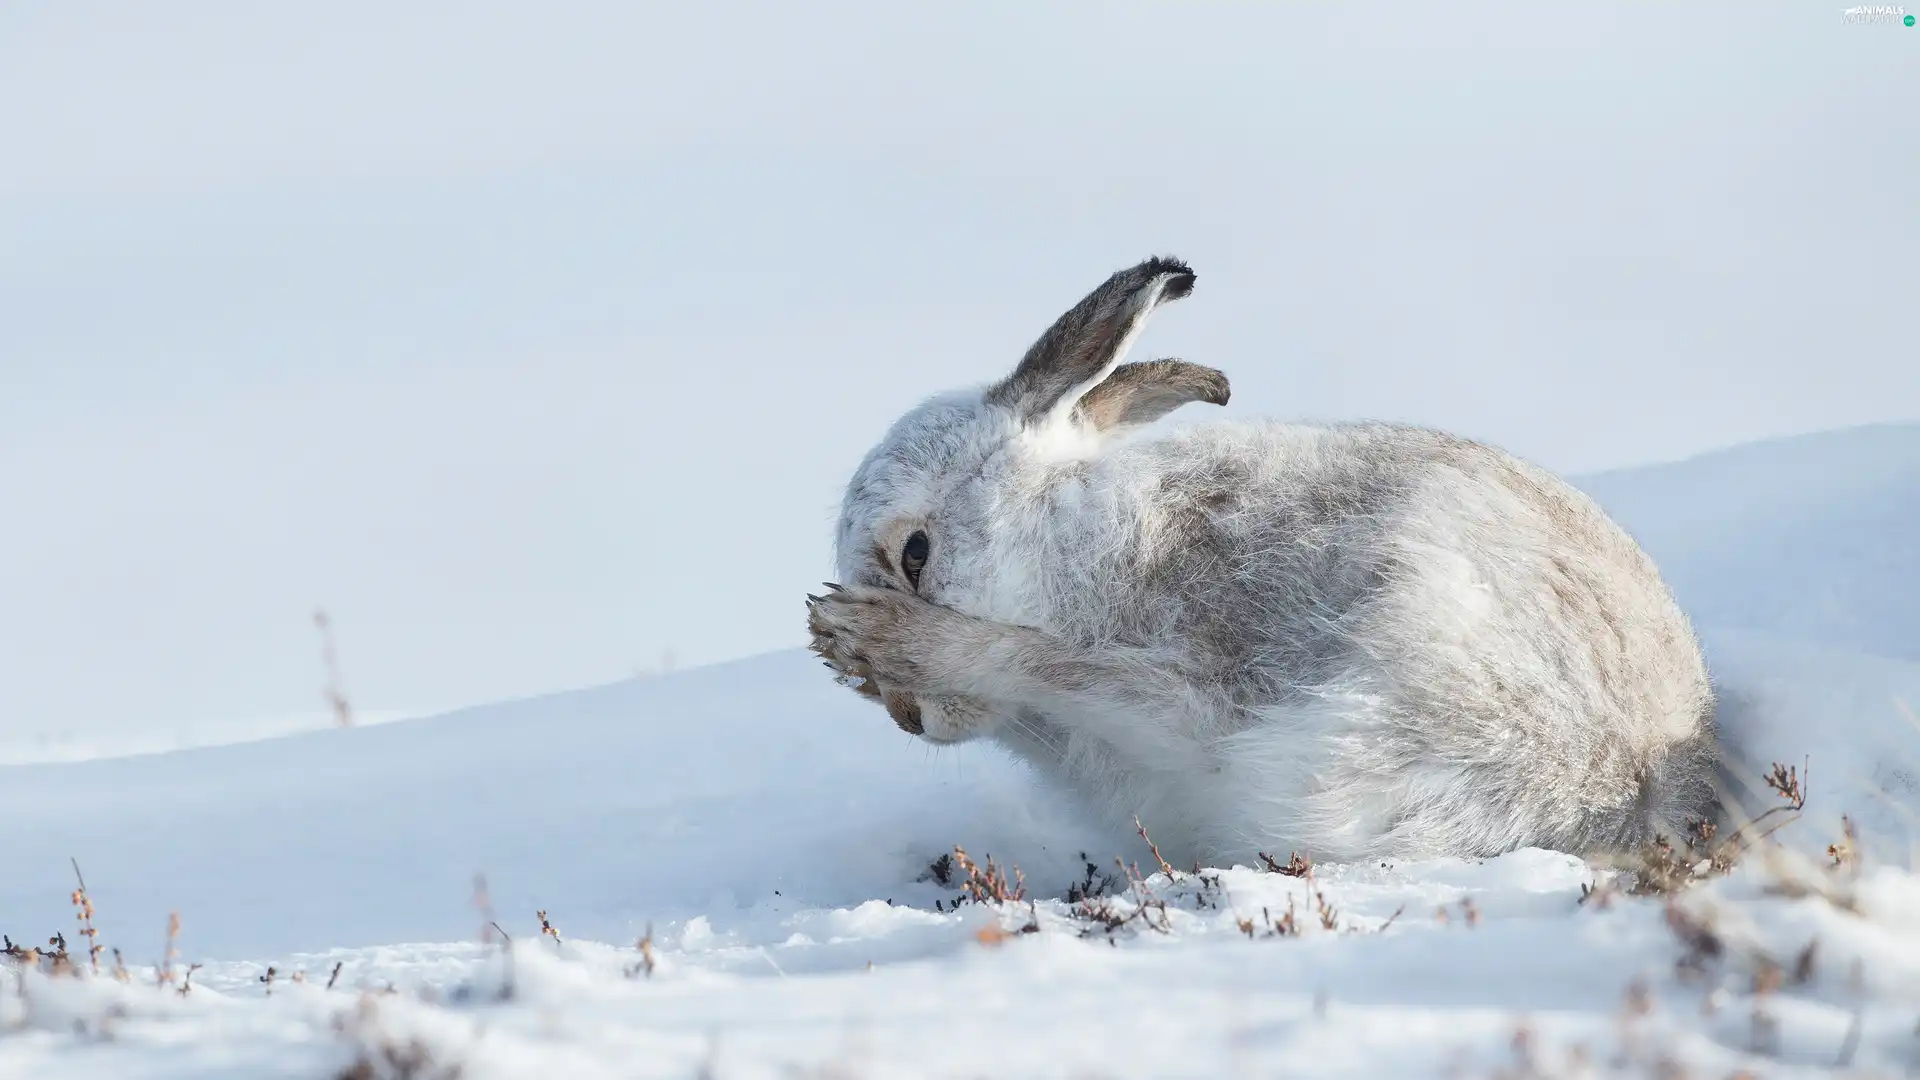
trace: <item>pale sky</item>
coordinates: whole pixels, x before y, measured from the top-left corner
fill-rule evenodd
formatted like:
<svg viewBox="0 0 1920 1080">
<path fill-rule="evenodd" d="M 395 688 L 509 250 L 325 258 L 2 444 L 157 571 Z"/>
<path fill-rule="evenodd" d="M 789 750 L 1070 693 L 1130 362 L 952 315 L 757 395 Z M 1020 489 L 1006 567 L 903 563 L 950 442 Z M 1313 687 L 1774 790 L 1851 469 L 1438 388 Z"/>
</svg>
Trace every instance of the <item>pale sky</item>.
<svg viewBox="0 0 1920 1080">
<path fill-rule="evenodd" d="M 1836 3 L 973 4 L 943 14 L 909 4 L 41 3 L 0 5 L 0 732 L 134 732 L 326 715 L 312 609 L 333 612 L 349 693 L 363 710 L 425 710 L 623 678 L 670 648 L 687 665 L 803 643 L 802 594 L 829 573 L 831 521 L 845 475 L 894 415 L 927 393 L 1000 375 L 1053 317 L 1113 269 L 1164 251 L 1192 261 L 1199 284 L 1138 346 L 1224 368 L 1234 383 L 1233 416 L 1389 418 L 1439 424 L 1570 472 L 1674 457 L 1765 436 L 1920 416 L 1913 343 L 1920 269 L 1920 27 L 1848 25 Z"/>
</svg>

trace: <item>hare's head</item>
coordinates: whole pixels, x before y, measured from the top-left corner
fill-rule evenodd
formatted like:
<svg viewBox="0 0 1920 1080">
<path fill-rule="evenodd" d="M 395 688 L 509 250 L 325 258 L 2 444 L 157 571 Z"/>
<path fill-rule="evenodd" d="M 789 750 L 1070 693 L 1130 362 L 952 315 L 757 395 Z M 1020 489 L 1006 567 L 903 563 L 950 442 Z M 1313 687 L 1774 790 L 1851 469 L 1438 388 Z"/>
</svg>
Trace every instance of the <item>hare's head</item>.
<svg viewBox="0 0 1920 1080">
<path fill-rule="evenodd" d="M 984 508 L 996 495 L 982 489 L 988 475 L 1005 475 L 1008 462 L 1030 455 L 1089 452 L 1107 436 L 1151 422 L 1192 400 L 1226 404 L 1228 380 L 1216 370 L 1173 359 L 1121 363 L 1154 308 L 1190 293 L 1196 277 L 1186 265 L 1172 258 L 1153 258 L 1113 275 L 1055 321 L 1006 377 L 986 387 L 937 395 L 900 418 L 854 472 L 844 499 L 836 537 L 837 571 L 844 582 L 899 588 L 963 608 L 986 570 L 982 531 L 993 528 Z M 889 710 L 903 727 L 915 730 L 893 707 L 888 694 Z"/>
</svg>

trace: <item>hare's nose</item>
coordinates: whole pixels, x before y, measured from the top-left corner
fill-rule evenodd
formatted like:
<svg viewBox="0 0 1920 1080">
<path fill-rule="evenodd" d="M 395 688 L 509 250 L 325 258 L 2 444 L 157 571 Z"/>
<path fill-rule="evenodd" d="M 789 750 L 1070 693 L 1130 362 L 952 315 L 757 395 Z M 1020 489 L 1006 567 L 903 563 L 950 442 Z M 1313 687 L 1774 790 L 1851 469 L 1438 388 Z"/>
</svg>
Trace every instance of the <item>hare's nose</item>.
<svg viewBox="0 0 1920 1080">
<path fill-rule="evenodd" d="M 923 734 L 924 730 L 920 709 L 912 693 L 901 691 L 882 689 L 882 698 L 886 710 L 898 727 L 908 734 L 917 735 Z"/>
</svg>

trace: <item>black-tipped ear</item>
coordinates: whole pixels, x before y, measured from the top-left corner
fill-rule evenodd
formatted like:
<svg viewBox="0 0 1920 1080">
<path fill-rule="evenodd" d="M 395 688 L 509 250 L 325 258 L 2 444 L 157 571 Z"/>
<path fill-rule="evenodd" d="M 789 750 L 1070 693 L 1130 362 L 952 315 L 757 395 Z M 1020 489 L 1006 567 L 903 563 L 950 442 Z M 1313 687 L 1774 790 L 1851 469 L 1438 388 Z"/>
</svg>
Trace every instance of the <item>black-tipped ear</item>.
<svg viewBox="0 0 1920 1080">
<path fill-rule="evenodd" d="M 1223 406 L 1229 402 L 1230 386 L 1227 377 L 1219 370 L 1171 358 L 1122 365 L 1078 400 L 1074 414 L 1085 423 L 1104 431 L 1117 428 L 1151 423 L 1184 404 L 1198 401 Z"/>
<path fill-rule="evenodd" d="M 1033 420 L 1087 392 L 1116 368 L 1153 309 L 1162 303 L 1179 299 L 1191 292 L 1195 281 L 1194 271 L 1172 257 L 1155 257 L 1116 273 L 1059 318 L 1028 351 L 1013 373 L 988 391 L 988 401 L 1013 409 L 1024 421 Z"/>
</svg>

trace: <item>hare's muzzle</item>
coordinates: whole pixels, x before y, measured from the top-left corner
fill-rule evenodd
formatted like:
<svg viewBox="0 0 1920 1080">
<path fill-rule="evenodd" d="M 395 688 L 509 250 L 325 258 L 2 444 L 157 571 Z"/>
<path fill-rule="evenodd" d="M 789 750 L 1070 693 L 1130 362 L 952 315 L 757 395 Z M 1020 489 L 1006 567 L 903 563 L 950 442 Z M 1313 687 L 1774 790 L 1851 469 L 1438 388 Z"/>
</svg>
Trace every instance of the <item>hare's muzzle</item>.
<svg viewBox="0 0 1920 1080">
<path fill-rule="evenodd" d="M 920 710 L 913 694 L 909 692 L 883 689 L 881 691 L 881 698 L 887 712 L 899 728 L 912 735 L 922 735 L 924 730 Z"/>
</svg>

